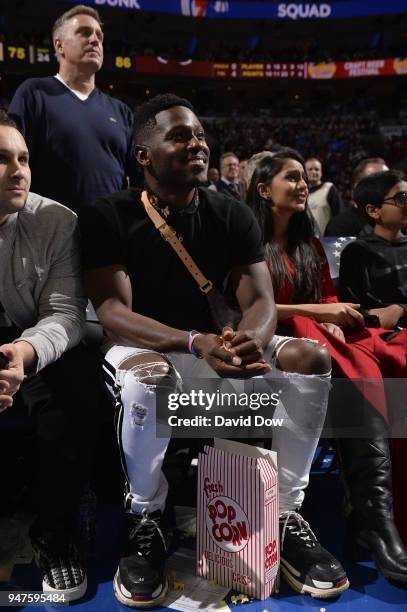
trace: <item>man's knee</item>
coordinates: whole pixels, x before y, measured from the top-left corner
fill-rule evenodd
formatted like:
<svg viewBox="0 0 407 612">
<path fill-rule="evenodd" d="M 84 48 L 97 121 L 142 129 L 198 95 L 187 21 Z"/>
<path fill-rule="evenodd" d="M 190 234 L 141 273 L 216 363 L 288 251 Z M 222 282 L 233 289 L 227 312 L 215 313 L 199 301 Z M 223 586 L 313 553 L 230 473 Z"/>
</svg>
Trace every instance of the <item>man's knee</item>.
<svg viewBox="0 0 407 612">
<path fill-rule="evenodd" d="M 143 353 L 130 356 L 120 364 L 120 369 L 128 371 L 140 382 L 149 387 L 166 386 L 175 386 L 176 382 L 176 375 L 175 370 L 171 363 L 165 359 L 162 355 L 153 352 L 149 353 Z"/>
<path fill-rule="evenodd" d="M 331 358 L 328 350 L 319 344 L 311 341 L 297 339 L 289 342 L 281 349 L 278 358 L 278 363 L 282 370 L 289 372 L 293 372 L 306 375 L 322 375 L 331 372 Z"/>
</svg>

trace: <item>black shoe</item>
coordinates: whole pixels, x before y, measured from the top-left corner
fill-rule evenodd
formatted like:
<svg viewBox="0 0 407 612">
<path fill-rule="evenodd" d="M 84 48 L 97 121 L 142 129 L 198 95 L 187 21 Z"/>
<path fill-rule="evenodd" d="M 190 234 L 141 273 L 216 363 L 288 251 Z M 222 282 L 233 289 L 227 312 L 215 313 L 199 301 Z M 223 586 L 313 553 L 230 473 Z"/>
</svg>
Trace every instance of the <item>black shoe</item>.
<svg viewBox="0 0 407 612">
<path fill-rule="evenodd" d="M 333 556 L 320 545 L 315 535 L 308 524 L 301 515 L 294 511 L 285 511 L 280 516 L 281 562 L 280 566 L 281 572 L 287 582 L 296 592 L 307 593 L 316 598 L 333 598 L 349 588 L 349 582 L 342 566 Z"/>
<path fill-rule="evenodd" d="M 114 580 L 114 589 L 117 599 L 126 606 L 145 608 L 156 606 L 164 599 L 168 590 L 168 583 L 165 574 L 165 562 L 167 554 L 166 540 L 167 536 L 167 529 L 160 510 L 150 514 L 145 510 L 140 514 L 128 514 L 129 528 L 128 539 L 124 555 L 121 559 Z"/>
<path fill-rule="evenodd" d="M 47 531 L 35 527 L 30 530 L 31 543 L 34 553 L 35 561 L 42 575 L 42 588 L 44 593 L 63 595 L 65 602 L 74 601 L 84 596 L 87 588 L 87 577 L 81 562 L 77 547 L 72 533 L 62 528 L 57 530 Z"/>
</svg>

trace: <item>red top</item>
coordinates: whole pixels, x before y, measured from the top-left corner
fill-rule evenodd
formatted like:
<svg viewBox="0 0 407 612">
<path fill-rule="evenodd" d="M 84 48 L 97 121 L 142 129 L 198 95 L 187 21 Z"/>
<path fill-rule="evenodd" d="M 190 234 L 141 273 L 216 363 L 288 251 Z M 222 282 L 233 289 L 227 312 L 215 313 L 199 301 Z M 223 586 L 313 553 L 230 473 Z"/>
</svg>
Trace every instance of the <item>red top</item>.
<svg viewBox="0 0 407 612">
<path fill-rule="evenodd" d="M 319 303 L 337 303 L 338 300 L 333 282 L 330 275 L 329 266 L 323 246 L 318 239 L 314 238 L 313 241 L 316 250 L 323 260 L 323 263 L 321 269 L 321 290 L 322 296 Z M 276 304 L 292 304 L 293 288 L 287 279 L 285 279 L 276 298 Z M 294 280 L 296 274 L 296 270 L 292 261 L 286 253 L 283 256 L 288 271 Z"/>
</svg>

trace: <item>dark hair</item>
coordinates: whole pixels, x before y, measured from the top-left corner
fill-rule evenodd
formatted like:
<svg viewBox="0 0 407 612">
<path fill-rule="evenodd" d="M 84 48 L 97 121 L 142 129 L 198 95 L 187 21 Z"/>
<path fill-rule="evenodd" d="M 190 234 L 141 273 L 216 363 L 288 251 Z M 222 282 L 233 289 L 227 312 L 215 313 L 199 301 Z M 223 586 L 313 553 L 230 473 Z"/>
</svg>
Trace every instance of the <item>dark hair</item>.
<svg viewBox="0 0 407 612">
<path fill-rule="evenodd" d="M 373 158 L 366 158 L 360 161 L 357 165 L 352 174 L 351 183 L 352 190 L 363 177 L 366 167 L 371 164 L 380 164 L 387 165 L 384 159 L 380 157 L 375 157 Z"/>
<path fill-rule="evenodd" d="M 304 211 L 294 213 L 290 219 L 287 230 L 287 247 L 286 252 L 296 269 L 295 277 L 293 280 L 286 266 L 279 246 L 274 240 L 274 222 L 270 202 L 262 198 L 258 192 L 257 187 L 259 183 L 271 184 L 274 177 L 280 172 L 287 160 L 293 159 L 299 162 L 305 170 L 304 161 L 301 155 L 294 149 L 284 148 L 272 156 L 268 156 L 260 161 L 253 174 L 248 191 L 247 202 L 252 209 L 258 221 L 262 231 L 266 255 L 272 275 L 275 292 L 277 297 L 284 281 L 291 283 L 293 287 L 293 301 L 297 303 L 306 302 L 319 302 L 321 298 L 321 282 L 320 275 L 322 260 L 313 243 L 314 231 L 314 225 L 307 206 Z"/>
<path fill-rule="evenodd" d="M 389 170 L 376 173 L 369 175 L 361 180 L 355 187 L 353 194 L 353 198 L 357 205 L 359 211 L 367 221 L 374 224 L 374 221 L 366 211 L 366 206 L 369 204 L 377 207 L 381 207 L 383 201 L 390 190 L 400 181 L 407 181 L 406 175 L 400 171 Z"/>
<path fill-rule="evenodd" d="M 194 112 L 194 107 L 188 100 L 171 93 L 157 95 L 138 107 L 135 112 L 134 119 L 134 140 L 135 144 L 142 144 L 142 141 L 147 138 L 156 125 L 156 115 L 161 112 L 177 106 L 183 106 Z"/>
<path fill-rule="evenodd" d="M 0 126 L 11 127 L 19 131 L 19 129 L 17 125 L 9 116 L 5 110 L 1 109 L 0 110 Z"/>
<path fill-rule="evenodd" d="M 56 33 L 60 28 L 64 26 L 66 22 L 78 15 L 87 15 L 92 17 L 98 22 L 102 29 L 103 23 L 97 10 L 85 5 L 77 5 L 72 8 L 61 15 L 55 22 L 52 29 L 52 38 L 54 39 Z"/>
</svg>

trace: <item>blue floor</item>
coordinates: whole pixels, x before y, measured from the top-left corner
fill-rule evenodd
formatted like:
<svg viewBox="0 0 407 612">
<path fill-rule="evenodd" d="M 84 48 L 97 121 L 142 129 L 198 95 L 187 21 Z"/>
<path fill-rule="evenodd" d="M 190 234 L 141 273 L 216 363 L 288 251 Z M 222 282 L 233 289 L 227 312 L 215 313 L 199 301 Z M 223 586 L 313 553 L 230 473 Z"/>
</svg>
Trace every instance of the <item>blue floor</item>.
<svg viewBox="0 0 407 612">
<path fill-rule="evenodd" d="M 279 594 L 263 602 L 256 601 L 237 605 L 231 604 L 230 597 L 226 600 L 231 610 L 244 607 L 247 611 L 265 612 L 293 612 L 301 608 L 322 612 L 334 610 L 340 612 L 351 610 L 357 612 L 365 611 L 372 612 L 407 611 L 407 589 L 390 583 L 379 575 L 369 559 L 356 562 L 345 561 L 342 552 L 342 544 L 344 525 L 340 512 L 341 500 L 341 489 L 337 473 L 320 473 L 313 473 L 307 496 L 304 512 L 323 544 L 344 563 L 351 585 L 350 589 L 335 600 L 323 601 L 296 594 L 282 582 Z M 118 539 L 121 513 L 119 507 L 104 505 L 98 512 L 97 542 L 95 556 L 88 570 L 88 592 L 84 599 L 72 605 L 77 612 L 125 611 L 129 610 L 115 599 L 112 588 L 112 577 L 117 567 L 118 551 Z M 32 566 L 16 566 L 12 576 L 12 582 L 7 585 L 7 590 L 40 590 L 38 571 Z M 55 607 L 36 606 L 37 611 L 59 609 Z M 25 609 L 32 606 L 25 606 L 17 609 Z M 6 589 L 6 585 L 2 584 L 2 590 Z"/>
<path fill-rule="evenodd" d="M 232 610 L 244 608 L 251 612 L 293 612 L 300 608 L 312 610 L 343 612 L 350 610 L 354 611 L 383 612 L 407 610 L 407 592 L 401 588 L 391 585 L 383 578 L 378 576 L 376 571 L 368 561 L 357 565 L 347 565 L 348 575 L 352 587 L 337 600 L 323 601 L 296 594 L 283 584 L 279 594 L 263 602 L 256 602 L 234 605 L 226 601 Z M 77 612 L 109 612 L 115 610 L 124 612 L 129 609 L 121 604 L 115 599 L 112 588 L 112 576 L 115 570 L 115 563 L 107 561 L 96 563 L 94 568 L 88 574 L 88 591 L 85 598 L 72 606 Z M 14 574 L 14 578 L 9 590 L 27 590 L 39 588 L 38 580 L 33 580 L 33 571 L 21 566 Z M 35 610 L 42 611 L 57 610 L 57 607 L 36 606 Z M 26 606 L 19 609 L 26 609 L 32 606 Z M 162 611 L 166 608 L 155 608 Z"/>
</svg>

